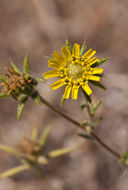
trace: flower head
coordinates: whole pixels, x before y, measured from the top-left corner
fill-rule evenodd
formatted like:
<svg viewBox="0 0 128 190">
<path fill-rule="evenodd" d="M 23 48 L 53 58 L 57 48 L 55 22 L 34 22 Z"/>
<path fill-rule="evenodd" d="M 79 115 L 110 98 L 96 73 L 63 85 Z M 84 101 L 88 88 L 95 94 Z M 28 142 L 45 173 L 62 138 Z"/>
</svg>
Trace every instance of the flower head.
<svg viewBox="0 0 128 190">
<path fill-rule="evenodd" d="M 103 68 L 94 68 L 93 65 L 99 62 L 99 60 L 97 57 L 93 57 L 97 51 L 90 49 L 85 53 L 81 53 L 80 46 L 79 44 L 75 43 L 73 46 L 72 50 L 70 52 L 70 48 L 67 47 L 69 46 L 63 46 L 61 50 L 63 54 L 61 54 L 56 51 L 54 51 L 53 56 L 52 54 L 53 59 L 48 60 L 49 65 L 48 66 L 53 68 L 55 70 L 52 70 L 43 74 L 45 79 L 54 77 L 58 77 L 60 79 L 51 85 L 51 89 L 55 90 L 64 85 L 66 85 L 65 91 L 63 97 L 64 99 L 68 99 L 70 95 L 70 92 L 72 92 L 72 99 L 77 99 L 79 89 L 80 89 L 81 86 L 82 88 L 88 96 L 90 96 L 92 92 L 92 91 L 88 85 L 89 81 L 99 81 L 101 76 L 99 75 L 103 72 Z"/>
<path fill-rule="evenodd" d="M 26 138 L 22 139 L 18 145 L 18 149 L 15 149 L 9 146 L 8 146 L 1 144 L 0 145 L 0 150 L 3 150 L 17 157 L 21 163 L 20 165 L 10 169 L 2 173 L 0 173 L 0 179 L 4 179 L 5 178 L 10 177 L 18 173 L 32 168 L 37 169 L 38 169 L 38 166 L 42 165 L 47 164 L 49 163 L 49 159 L 61 156 L 72 152 L 76 150 L 79 146 L 59 149 L 46 152 L 43 151 L 45 147 L 49 133 L 50 133 L 51 128 L 52 127 L 48 126 L 44 129 L 43 133 L 40 138 L 38 138 L 39 132 L 37 127 L 34 127 L 30 136 Z"/>
<path fill-rule="evenodd" d="M 6 79 L 4 82 L 0 83 L 1 86 L 3 86 L 2 90 L 2 94 L 3 93 L 7 95 L 15 95 L 20 91 L 22 91 L 22 93 L 25 87 L 26 86 L 32 82 L 32 79 L 28 78 L 25 78 L 25 76 L 22 72 L 22 75 L 21 73 L 17 73 L 12 66 L 11 68 L 10 68 L 6 68 L 6 71 L 8 71 L 4 73 L 7 78 Z"/>
<path fill-rule="evenodd" d="M 0 98 L 8 97 L 10 96 L 19 101 L 17 112 L 18 119 L 20 119 L 23 108 L 25 103 L 29 97 L 33 98 L 38 105 L 40 104 L 38 93 L 35 88 L 38 83 L 39 78 L 33 78 L 30 73 L 29 70 L 28 56 L 25 56 L 23 68 L 23 71 L 20 71 L 18 67 L 12 62 L 11 63 L 11 68 L 7 68 L 4 70 L 6 71 L 1 73 L 4 75 L 0 75 L 0 85 L 2 88 L 0 95 Z"/>
</svg>

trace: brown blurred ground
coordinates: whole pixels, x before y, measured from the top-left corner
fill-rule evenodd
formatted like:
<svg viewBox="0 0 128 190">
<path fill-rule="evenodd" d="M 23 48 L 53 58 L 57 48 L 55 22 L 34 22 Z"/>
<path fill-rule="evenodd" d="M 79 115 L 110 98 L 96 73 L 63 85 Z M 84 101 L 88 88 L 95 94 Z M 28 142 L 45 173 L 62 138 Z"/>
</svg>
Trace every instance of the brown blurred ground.
<svg viewBox="0 0 128 190">
<path fill-rule="evenodd" d="M 50 56 L 54 49 L 60 49 L 67 39 L 72 43 L 76 41 L 81 43 L 87 40 L 89 48 L 93 48 L 97 50 L 98 57 L 109 57 L 109 61 L 104 64 L 105 74 L 103 81 L 108 89 L 105 93 L 100 90 L 93 87 L 95 94 L 94 99 L 103 98 L 103 104 L 99 110 L 98 115 L 102 114 L 104 119 L 96 133 L 106 142 L 116 150 L 122 153 L 128 148 L 128 99 L 128 52 L 128 16 L 127 12 L 128 8 L 128 0 L 109 0 L 105 1 L 99 0 L 69 0 L 71 1 L 63 0 L 19 0 L 15 1 L 5 0 L 0 0 L 0 63 L 1 69 L 5 66 L 9 66 L 9 61 L 12 60 L 21 68 L 25 54 L 29 52 L 31 72 L 35 76 L 41 76 L 42 73 L 48 70 L 47 65 L 47 61 L 42 55 Z M 53 190 L 128 190 L 128 171 L 121 167 L 111 155 L 93 143 L 86 141 L 84 146 L 80 150 L 60 159 L 54 159 L 49 166 L 44 168 L 50 184 Z M 41 132 L 47 124 L 52 124 L 53 128 L 49 138 L 48 149 L 59 148 L 76 145 L 85 142 L 74 134 L 79 131 L 71 124 L 59 117 L 44 106 L 38 107 L 30 100 L 26 105 L 24 111 L 23 116 L 21 121 L 17 121 L 16 116 L 16 110 L 17 102 L 11 99 L 6 100 L 0 100 L 0 143 L 4 143 L 8 145 L 16 146 L 20 138 L 30 132 L 33 125 L 39 126 Z M 40 190 L 44 189 L 40 177 L 33 172 L 25 172 L 13 178 L 0 181 L 0 190 L 14 190 L 18 189 L 31 190 Z M 49 80 L 46 85 L 39 84 L 38 88 L 41 94 L 57 107 L 59 107 L 59 102 L 63 92 L 63 88 L 55 92 L 52 91 L 48 85 L 53 81 Z M 79 120 L 85 119 L 86 112 L 79 113 L 79 106 L 83 98 L 80 93 L 78 101 L 72 101 L 71 99 L 64 104 L 62 111 Z M 18 164 L 18 161 L 11 156 L 0 151 L 0 171 L 3 171 Z"/>
</svg>

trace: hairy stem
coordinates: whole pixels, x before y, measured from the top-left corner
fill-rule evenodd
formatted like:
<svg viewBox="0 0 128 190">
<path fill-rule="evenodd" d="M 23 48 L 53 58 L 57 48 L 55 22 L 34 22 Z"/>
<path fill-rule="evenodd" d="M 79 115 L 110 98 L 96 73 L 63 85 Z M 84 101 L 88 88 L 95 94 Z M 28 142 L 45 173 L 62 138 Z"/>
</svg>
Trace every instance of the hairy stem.
<svg viewBox="0 0 128 190">
<path fill-rule="evenodd" d="M 66 115 L 58 110 L 54 107 L 46 100 L 41 96 L 38 97 L 40 97 L 40 101 L 45 105 L 51 109 L 53 111 L 59 115 L 75 125 L 80 128 L 84 130 L 86 129 L 82 126 L 81 127 L 81 123 L 80 123 Z M 91 133 L 91 134 L 94 140 L 101 146 L 114 156 L 118 159 L 122 158 L 121 157 L 121 155 L 115 151 L 105 143 L 96 135 L 92 132 Z M 88 106 L 88 110 L 89 112 L 89 108 Z"/>
</svg>

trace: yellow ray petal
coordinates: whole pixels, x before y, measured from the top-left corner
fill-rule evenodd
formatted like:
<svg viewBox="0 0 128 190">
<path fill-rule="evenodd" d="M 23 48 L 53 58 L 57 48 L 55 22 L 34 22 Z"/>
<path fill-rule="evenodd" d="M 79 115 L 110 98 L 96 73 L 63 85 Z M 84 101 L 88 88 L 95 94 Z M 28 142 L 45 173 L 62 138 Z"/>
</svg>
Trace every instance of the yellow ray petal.
<svg viewBox="0 0 128 190">
<path fill-rule="evenodd" d="M 64 46 L 61 48 L 61 50 L 63 54 L 66 59 L 70 57 L 71 57 L 71 53 L 70 52 L 67 48 L 68 47 Z"/>
<path fill-rule="evenodd" d="M 99 61 L 100 60 L 96 57 L 93 58 L 87 62 L 90 66 Z"/>
<path fill-rule="evenodd" d="M 52 55 L 53 58 L 59 62 L 64 62 L 66 60 L 64 58 L 59 52 L 55 51 L 54 52 Z"/>
<path fill-rule="evenodd" d="M 66 89 L 65 87 L 64 97 L 63 95 L 64 99 L 68 99 L 70 95 L 71 89 L 71 85 L 67 85 Z"/>
<path fill-rule="evenodd" d="M 83 89 L 87 94 L 88 95 L 90 96 L 92 92 L 92 91 L 88 85 L 89 84 L 86 84 L 82 86 Z"/>
<path fill-rule="evenodd" d="M 100 74 L 104 71 L 103 70 L 102 68 L 95 68 L 91 69 L 92 72 L 90 73 L 95 74 Z"/>
<path fill-rule="evenodd" d="M 89 60 L 94 54 L 95 56 L 96 51 L 94 49 L 94 51 L 91 49 L 90 49 L 81 57 L 86 59 Z"/>
<path fill-rule="evenodd" d="M 53 70 L 49 71 L 43 74 L 44 78 L 46 79 L 54 77 L 57 77 L 58 75 L 57 71 L 56 70 Z"/>
<path fill-rule="evenodd" d="M 100 79 L 100 77 L 98 76 L 93 75 L 89 75 L 87 76 L 88 80 L 99 81 Z"/>
<path fill-rule="evenodd" d="M 50 86 L 53 90 L 55 90 L 59 88 L 64 85 L 65 85 L 65 82 L 61 79 L 59 80 L 58 80 Z"/>
<path fill-rule="evenodd" d="M 48 60 L 49 65 L 50 64 L 54 64 L 59 65 L 59 62 L 56 60 Z"/>
<path fill-rule="evenodd" d="M 55 68 L 55 69 L 60 67 L 60 65 L 58 61 L 56 60 L 48 60 L 48 64 L 49 62 L 48 67 L 50 67 Z"/>
<path fill-rule="evenodd" d="M 101 68 L 90 68 L 90 70 L 86 72 L 90 75 L 97 74 L 101 74 L 103 71 L 103 69 Z"/>
<path fill-rule="evenodd" d="M 60 66 L 59 65 L 50 63 L 49 65 L 48 63 L 48 67 L 54 68 L 55 69 L 59 69 Z"/>
<path fill-rule="evenodd" d="M 72 54 L 73 56 L 78 57 L 80 53 L 80 45 L 76 43 L 75 43 L 73 47 Z"/>
<path fill-rule="evenodd" d="M 79 86 L 74 85 L 72 88 L 72 99 L 75 99 L 76 101 L 78 94 Z"/>
</svg>

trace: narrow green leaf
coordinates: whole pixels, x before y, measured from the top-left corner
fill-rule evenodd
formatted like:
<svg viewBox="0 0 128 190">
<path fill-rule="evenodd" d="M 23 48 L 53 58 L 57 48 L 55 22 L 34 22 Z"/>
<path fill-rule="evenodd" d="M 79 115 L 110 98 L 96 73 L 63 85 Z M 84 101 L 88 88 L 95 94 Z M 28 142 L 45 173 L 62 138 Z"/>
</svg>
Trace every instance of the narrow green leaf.
<svg viewBox="0 0 128 190">
<path fill-rule="evenodd" d="M 72 55 L 72 49 L 70 44 L 68 40 L 66 40 L 66 46 L 67 48 L 70 52 Z"/>
<path fill-rule="evenodd" d="M 20 102 L 18 105 L 17 112 L 17 117 L 19 121 L 21 119 L 21 115 L 23 110 L 24 104 L 24 102 Z"/>
<path fill-rule="evenodd" d="M 36 96 L 34 99 L 35 102 L 39 107 L 41 103 L 40 104 L 40 100 L 39 96 Z"/>
<path fill-rule="evenodd" d="M 128 166 L 128 151 L 126 151 L 122 156 L 121 154 L 121 158 L 122 159 L 118 160 L 126 166 Z"/>
<path fill-rule="evenodd" d="M 0 98 L 5 98 L 9 96 L 9 95 L 2 93 L 0 93 Z"/>
<path fill-rule="evenodd" d="M 101 83 L 96 81 L 92 81 L 90 80 L 89 82 L 98 87 L 104 90 L 106 90 L 105 86 Z"/>
<path fill-rule="evenodd" d="M 22 156 L 21 155 L 19 152 L 11 147 L 1 144 L 0 145 L 0 149 L 12 154 L 18 157 Z"/>
<path fill-rule="evenodd" d="M 42 78 L 36 78 L 35 77 L 36 81 L 40 81 L 40 82 L 44 83 L 46 80 Z"/>
<path fill-rule="evenodd" d="M 72 148 L 68 148 L 60 149 L 49 152 L 47 156 L 51 158 L 62 156 L 62 155 L 70 153 L 76 150 L 78 147 L 70 147 Z"/>
<path fill-rule="evenodd" d="M 80 52 L 80 56 L 84 56 L 83 55 L 85 52 L 87 45 L 87 43 L 85 41 L 82 45 Z"/>
<path fill-rule="evenodd" d="M 29 64 L 28 55 L 26 55 L 24 59 L 24 68 L 23 68 L 25 73 L 28 74 L 29 74 Z"/>
<path fill-rule="evenodd" d="M 78 134 L 79 136 L 87 139 L 92 140 L 93 139 L 90 135 L 84 134 L 80 134 L 82 133 Z"/>
<path fill-rule="evenodd" d="M 7 78 L 8 77 L 2 76 L 0 74 L 0 81 L 2 82 L 6 82 Z"/>
<path fill-rule="evenodd" d="M 36 140 L 38 135 L 38 128 L 37 127 L 33 127 L 32 132 L 30 139 L 32 140 Z"/>
<path fill-rule="evenodd" d="M 41 138 L 40 139 L 40 146 L 43 148 L 46 142 L 48 136 L 50 132 L 52 127 L 51 126 L 47 126 L 44 130 Z"/>
<path fill-rule="evenodd" d="M 61 102 L 59 107 L 61 108 L 64 103 L 66 100 L 64 97 L 64 94 L 61 99 Z"/>
<path fill-rule="evenodd" d="M 84 100 L 80 107 L 81 111 L 87 106 L 88 102 L 85 100 Z"/>
<path fill-rule="evenodd" d="M 29 169 L 31 166 L 26 164 L 22 165 L 21 165 L 14 168 L 12 168 L 2 173 L 0 173 L 0 179 L 2 179 L 10 177 L 16 175 L 16 174 L 24 171 Z"/>
<path fill-rule="evenodd" d="M 91 67 L 93 67 L 93 68 L 98 66 L 102 64 L 108 60 L 110 58 L 106 57 L 108 58 L 103 58 L 98 61 L 99 62 L 94 63 Z"/>
<path fill-rule="evenodd" d="M 94 105 L 90 107 L 90 114 L 92 117 L 95 113 L 95 112 L 100 105 L 102 101 L 100 100 L 98 100 Z"/>
<path fill-rule="evenodd" d="M 95 129 L 97 126 L 98 128 L 98 126 L 102 120 L 103 118 L 102 117 L 98 119 L 92 124 L 94 125 L 91 125 L 92 129 Z"/>
<path fill-rule="evenodd" d="M 91 124 L 91 121 L 89 120 L 87 121 L 85 121 L 81 123 L 82 128 L 83 127 L 92 125 Z"/>
<path fill-rule="evenodd" d="M 86 92 L 82 89 L 82 91 L 86 100 L 91 103 L 92 102 L 91 97 L 92 96 L 88 96 Z"/>
<path fill-rule="evenodd" d="M 21 72 L 17 66 L 12 62 L 11 61 L 11 65 L 15 72 L 20 74 Z"/>
</svg>

